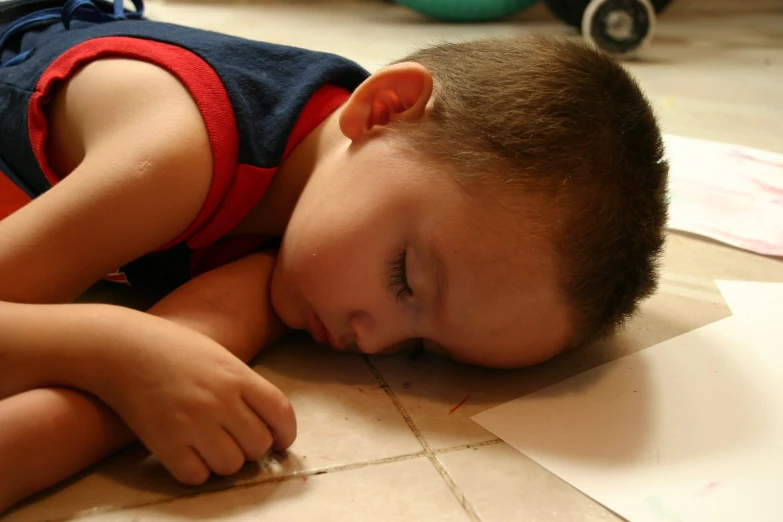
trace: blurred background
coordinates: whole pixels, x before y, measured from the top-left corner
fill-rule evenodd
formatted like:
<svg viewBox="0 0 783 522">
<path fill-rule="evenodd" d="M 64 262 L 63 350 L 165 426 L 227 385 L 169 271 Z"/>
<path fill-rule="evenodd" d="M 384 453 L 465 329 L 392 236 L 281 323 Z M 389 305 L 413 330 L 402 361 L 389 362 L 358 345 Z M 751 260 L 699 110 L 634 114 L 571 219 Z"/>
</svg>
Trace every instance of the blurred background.
<svg viewBox="0 0 783 522">
<path fill-rule="evenodd" d="M 347 55 L 372 71 L 422 45 L 443 40 L 463 40 L 489 36 L 514 36 L 535 33 L 587 39 L 611 52 L 631 48 L 630 56 L 621 55 L 650 97 L 661 118 L 665 132 L 783 151 L 783 0 L 594 0 L 592 26 L 583 27 L 585 0 L 479 0 L 251 0 L 231 1 L 183 0 L 147 0 L 147 12 L 150 17 L 251 38 Z"/>
</svg>

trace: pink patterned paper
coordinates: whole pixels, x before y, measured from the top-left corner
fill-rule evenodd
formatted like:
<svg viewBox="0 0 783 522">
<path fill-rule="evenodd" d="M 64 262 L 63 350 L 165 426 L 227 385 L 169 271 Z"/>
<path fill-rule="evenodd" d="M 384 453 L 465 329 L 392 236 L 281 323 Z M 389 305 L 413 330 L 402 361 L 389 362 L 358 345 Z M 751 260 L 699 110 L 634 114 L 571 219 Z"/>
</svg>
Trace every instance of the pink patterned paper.
<svg viewBox="0 0 783 522">
<path fill-rule="evenodd" d="M 677 136 L 667 135 L 665 139 L 667 156 L 671 164 L 670 185 L 670 215 L 669 228 L 701 235 L 733 246 L 766 255 L 783 256 L 783 154 L 746 147 Z"/>
</svg>

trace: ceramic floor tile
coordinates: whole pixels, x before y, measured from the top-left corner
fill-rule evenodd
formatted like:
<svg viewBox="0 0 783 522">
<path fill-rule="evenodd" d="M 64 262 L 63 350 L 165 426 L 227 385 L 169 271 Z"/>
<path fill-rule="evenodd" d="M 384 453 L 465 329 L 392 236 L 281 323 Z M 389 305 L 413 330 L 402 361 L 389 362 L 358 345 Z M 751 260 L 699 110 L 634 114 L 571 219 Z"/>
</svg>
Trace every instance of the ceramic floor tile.
<svg viewBox="0 0 783 522">
<path fill-rule="evenodd" d="M 665 286 L 668 279 L 692 276 L 691 280 L 698 286 L 718 289 L 712 284 L 713 279 L 760 280 L 775 282 L 783 281 L 783 266 L 780 258 L 768 257 L 737 249 L 727 247 L 716 242 L 694 238 L 686 234 L 671 234 L 667 241 L 667 252 L 663 275 Z"/>
<path fill-rule="evenodd" d="M 427 458 L 415 459 L 320 475 L 236 489 L 218 494 L 208 494 L 193 498 L 117 512 L 99 514 L 85 518 L 83 522 L 125 522 L 199 520 L 284 522 L 314 520 L 321 522 L 365 522 L 371 520 L 382 522 L 469 522 L 470 518 Z"/>
<path fill-rule="evenodd" d="M 306 335 L 297 335 L 258 359 L 255 367 L 259 373 L 281 388 L 293 403 L 299 420 L 298 438 L 291 452 L 301 457 L 303 469 L 321 469 L 350 463 L 374 460 L 419 452 L 423 449 L 407 426 L 385 391 L 369 369 L 363 357 L 355 354 L 338 353 L 316 345 Z"/>
<path fill-rule="evenodd" d="M 627 64 L 652 99 L 666 132 L 783 151 L 783 97 L 778 86 L 783 82 L 783 33 L 781 29 L 781 3 L 777 0 L 751 0 L 743 2 L 691 0 L 675 2 L 661 15 L 653 44 L 644 54 L 643 59 Z"/>
<path fill-rule="evenodd" d="M 294 445 L 285 456 L 273 457 L 262 465 L 248 465 L 238 476 L 230 478 L 215 478 L 199 489 L 178 486 L 156 461 L 139 448 L 131 449 L 97 466 L 71 483 L 48 492 L 2 518 L 3 522 L 30 522 L 59 519 L 90 510 L 133 506 L 208 490 L 221 489 L 292 474 L 309 472 L 422 452 L 422 448 L 361 356 L 334 352 L 315 345 L 304 336 L 294 336 L 260 356 L 254 365 L 257 371 L 280 388 L 291 400 L 297 414 L 299 434 Z"/>
<path fill-rule="evenodd" d="M 439 455 L 438 459 L 463 494 L 465 500 L 483 522 L 620 522 L 622 519 L 584 495 L 531 460 L 504 443 L 480 447 Z"/>
</svg>

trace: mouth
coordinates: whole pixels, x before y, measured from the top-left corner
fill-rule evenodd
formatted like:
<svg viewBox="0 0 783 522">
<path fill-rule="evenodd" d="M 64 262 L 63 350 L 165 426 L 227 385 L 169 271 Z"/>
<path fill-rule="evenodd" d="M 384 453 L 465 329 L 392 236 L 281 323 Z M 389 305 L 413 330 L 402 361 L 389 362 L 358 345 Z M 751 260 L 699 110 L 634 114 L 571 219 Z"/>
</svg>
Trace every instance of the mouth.
<svg viewBox="0 0 783 522">
<path fill-rule="evenodd" d="M 326 327 L 317 315 L 313 312 L 310 318 L 310 331 L 313 338 L 318 344 L 327 344 L 336 349 L 341 349 L 341 343 Z"/>
<path fill-rule="evenodd" d="M 314 312 L 312 312 L 309 320 L 310 332 L 313 338 L 317 343 L 322 344 L 327 343 L 329 339 L 329 335 L 327 330 L 325 326 L 318 316 Z"/>
</svg>

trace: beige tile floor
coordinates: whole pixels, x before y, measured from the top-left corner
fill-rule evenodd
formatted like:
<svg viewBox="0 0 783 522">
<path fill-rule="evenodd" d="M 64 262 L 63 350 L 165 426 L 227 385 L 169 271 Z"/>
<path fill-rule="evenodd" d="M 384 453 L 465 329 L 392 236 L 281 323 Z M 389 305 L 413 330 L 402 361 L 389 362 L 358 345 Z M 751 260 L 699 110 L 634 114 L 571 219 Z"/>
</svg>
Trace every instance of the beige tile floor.
<svg viewBox="0 0 783 522">
<path fill-rule="evenodd" d="M 783 262 L 673 233 L 668 244 L 662 290 L 644 306 L 643 313 L 620 335 L 589 350 L 564 356 L 531 370 L 501 372 L 461 367 L 431 356 L 370 358 L 329 352 L 296 335 L 258 358 L 255 368 L 289 395 L 297 411 L 301 433 L 291 452 L 245 468 L 236 478 L 215 480 L 198 489 L 177 486 L 143 450 L 134 447 L 98 465 L 66 484 L 39 496 L 3 517 L 1 522 L 39 522 L 81 518 L 89 521 L 196 520 L 333 521 L 611 521 L 619 518 L 470 421 L 470 415 L 730 314 L 713 282 L 714 278 L 783 280 Z M 629 64 L 655 104 L 666 132 L 745 144 L 783 152 L 783 0 L 678 0 L 661 19 L 657 40 L 640 61 Z M 372 70 L 422 44 L 440 40 L 540 32 L 558 35 L 572 34 L 539 6 L 509 22 L 492 25 L 451 25 L 426 22 L 405 9 L 368 1 L 348 3 L 304 2 L 241 4 L 174 3 L 148 2 L 149 13 L 156 18 L 244 36 L 346 54 Z M 465 404 L 452 413 L 452 408 L 466 398 Z"/>
</svg>

